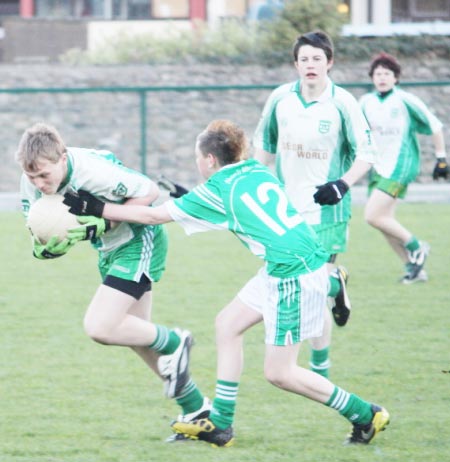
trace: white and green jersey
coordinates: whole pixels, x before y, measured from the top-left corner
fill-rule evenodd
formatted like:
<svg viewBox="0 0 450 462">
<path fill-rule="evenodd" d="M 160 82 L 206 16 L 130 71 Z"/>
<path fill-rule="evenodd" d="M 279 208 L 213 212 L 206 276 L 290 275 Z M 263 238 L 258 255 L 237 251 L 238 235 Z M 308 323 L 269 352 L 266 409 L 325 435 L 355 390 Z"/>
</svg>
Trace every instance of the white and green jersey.
<svg viewBox="0 0 450 462">
<path fill-rule="evenodd" d="M 313 195 L 316 191 L 316 186 L 339 179 L 348 169 L 356 157 L 370 163 L 374 162 L 375 151 L 369 127 L 356 100 L 350 93 L 335 85 L 329 78 L 327 87 L 317 101 L 306 103 L 300 92 L 300 81 L 284 84 L 273 91 L 266 103 L 253 139 L 253 143 L 255 147 L 276 155 L 277 174 L 285 186 L 286 192 L 293 204 L 309 224 L 326 224 L 347 221 L 351 213 L 351 196 L 347 193 L 341 202 L 334 206 L 324 206 L 314 203 Z"/>
<path fill-rule="evenodd" d="M 108 202 L 122 203 L 126 198 L 143 197 L 149 193 L 152 180 L 136 171 L 127 168 L 109 151 L 69 147 L 67 151 L 68 157 L 68 176 L 57 192 L 62 195 L 69 190 L 75 191 L 82 189 L 87 191 L 99 198 Z M 122 223 L 91 243 L 98 249 L 106 252 L 115 249 L 134 238 L 138 234 L 142 233 L 146 226 Z M 21 179 L 22 210 L 26 218 L 30 205 L 40 198 L 42 194 L 30 181 L 24 173 Z"/>
<path fill-rule="evenodd" d="M 296 276 L 314 271 L 323 265 L 329 257 L 320 245 L 314 232 L 290 203 L 278 179 L 264 166 L 254 159 L 249 159 L 222 168 L 209 178 L 207 182 L 194 188 L 191 192 L 167 204 L 171 217 L 183 227 L 187 234 L 212 230 L 222 230 L 227 229 L 234 233 L 253 253 L 267 262 L 267 271 L 270 275 L 283 278 Z"/>
<path fill-rule="evenodd" d="M 423 102 L 417 97 L 396 87 L 392 91 L 383 97 L 377 92 L 368 93 L 360 99 L 361 106 L 370 126 L 380 154 L 377 159 L 374 168 L 378 174 L 383 177 L 406 185 L 415 179 L 420 169 L 420 151 L 416 133 L 430 135 L 439 131 L 442 127 L 442 123 L 431 113 Z"/>
</svg>

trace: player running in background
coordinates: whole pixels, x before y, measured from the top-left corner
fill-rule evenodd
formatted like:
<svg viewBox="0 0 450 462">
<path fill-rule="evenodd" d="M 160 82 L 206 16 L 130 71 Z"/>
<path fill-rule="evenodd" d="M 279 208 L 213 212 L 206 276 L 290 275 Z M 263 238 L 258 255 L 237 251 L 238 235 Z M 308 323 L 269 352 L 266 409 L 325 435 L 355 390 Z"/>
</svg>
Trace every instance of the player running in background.
<svg viewBox="0 0 450 462">
<path fill-rule="evenodd" d="M 448 178 L 449 170 L 446 159 L 445 144 L 441 123 L 418 97 L 397 87 L 401 69 L 400 65 L 394 57 L 382 52 L 374 58 L 370 65 L 369 73 L 375 87 L 375 91 L 364 95 L 359 102 L 370 125 L 380 154 L 374 166 L 369 186 L 370 195 L 365 210 L 365 217 L 368 223 L 382 233 L 391 247 L 405 265 L 405 274 L 400 280 L 406 284 L 427 280 L 427 274 L 423 267 L 431 247 L 426 242 L 422 242 L 399 222 L 395 216 L 398 200 L 405 197 L 408 186 L 418 175 L 420 167 L 420 152 L 416 133 L 432 135 L 437 160 L 433 175 L 433 179 Z"/>
<path fill-rule="evenodd" d="M 80 227 L 69 230 L 67 239 L 58 244 L 56 236 L 44 246 L 33 237 L 33 255 L 40 259 L 52 259 L 64 255 L 77 241 L 89 239 L 99 255 L 98 266 L 102 281 L 91 301 L 84 318 L 84 328 L 89 337 L 102 344 L 130 347 L 164 382 L 166 397 L 175 398 L 182 409 L 182 414 L 194 417 L 201 415 L 208 403 L 189 376 L 188 361 L 193 338 L 187 330 L 171 329 L 151 322 L 152 299 L 152 283 L 160 279 L 164 271 L 167 249 L 167 236 L 163 226 L 114 223 L 101 218 L 79 216 Z M 26 130 L 21 139 L 16 156 L 23 170 L 21 181 L 22 206 L 25 217 L 31 205 L 43 194 L 60 194 L 82 188 L 105 200 L 119 203 L 149 205 L 159 196 L 159 189 L 150 179 L 136 171 L 126 168 L 111 152 L 80 148 L 66 147 L 59 133 L 53 127 L 40 123 Z"/>
<path fill-rule="evenodd" d="M 325 248 L 331 255 L 328 264 L 330 276 L 330 297 L 333 301 L 332 314 L 338 326 L 345 325 L 350 314 L 350 304 L 346 289 L 348 274 L 344 267 L 335 265 L 337 255 L 347 250 L 348 224 L 351 214 L 351 196 L 345 194 L 350 186 L 367 172 L 374 161 L 374 153 L 368 125 L 356 100 L 351 94 L 333 83 L 327 75 L 333 65 L 333 45 L 329 36 L 320 30 L 298 36 L 293 46 L 294 63 L 300 80 L 282 85 L 274 90 L 267 100 L 254 136 L 255 158 L 267 165 L 275 156 L 277 176 L 284 185 L 287 195 L 297 210 L 315 230 Z M 332 323 L 328 307 L 324 306 L 326 311 L 324 335 L 311 341 L 311 368 L 316 372 L 328 375 Z"/>
<path fill-rule="evenodd" d="M 366 444 L 389 423 L 389 415 L 386 410 L 340 388 L 321 375 L 296 365 L 301 341 L 321 336 L 324 324 L 324 306 L 327 297 L 329 282 L 326 264 L 330 256 L 322 247 L 315 233 L 289 202 L 282 185 L 269 169 L 254 159 L 246 159 L 247 143 L 243 130 L 230 121 L 214 121 L 198 136 L 196 146 L 196 162 L 200 173 L 207 181 L 181 197 L 154 208 L 139 206 L 122 206 L 103 202 L 81 190 L 78 196 L 66 193 L 65 202 L 76 215 L 84 213 L 121 221 L 154 224 L 177 221 L 188 234 L 212 230 L 231 230 L 252 253 L 265 260 L 265 264 L 218 315 L 216 321 L 216 339 L 218 351 L 216 394 L 209 417 L 188 422 L 174 422 L 172 426 L 175 431 L 190 438 L 203 440 L 218 446 L 229 446 L 233 444 L 233 424 L 238 387 L 243 366 L 242 344 L 244 332 L 263 319 L 265 326 L 265 339 L 266 347 L 264 373 L 268 381 L 281 389 L 304 396 L 334 409 L 350 421 L 354 427 L 346 442 Z"/>
</svg>

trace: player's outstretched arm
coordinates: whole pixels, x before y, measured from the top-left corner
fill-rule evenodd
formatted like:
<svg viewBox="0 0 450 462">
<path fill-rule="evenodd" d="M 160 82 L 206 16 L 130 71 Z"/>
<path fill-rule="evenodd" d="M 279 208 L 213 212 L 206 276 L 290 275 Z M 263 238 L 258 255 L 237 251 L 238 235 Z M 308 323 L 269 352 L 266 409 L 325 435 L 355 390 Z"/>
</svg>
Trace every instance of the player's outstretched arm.
<svg viewBox="0 0 450 462">
<path fill-rule="evenodd" d="M 132 223 L 137 223 L 154 225 L 167 223 L 173 221 L 165 203 L 153 208 L 139 205 L 123 205 L 108 203 L 106 203 L 103 212 L 103 217 L 115 221 L 122 221 Z"/>
<path fill-rule="evenodd" d="M 160 224 L 174 221 L 169 213 L 165 204 L 152 208 L 147 206 L 137 205 L 123 205 L 106 203 L 97 198 L 86 191 L 79 190 L 77 194 L 69 192 L 64 195 L 64 203 L 69 206 L 69 211 L 74 214 L 80 216 L 91 215 L 108 219 L 114 221 L 120 221 L 147 224 Z"/>
</svg>

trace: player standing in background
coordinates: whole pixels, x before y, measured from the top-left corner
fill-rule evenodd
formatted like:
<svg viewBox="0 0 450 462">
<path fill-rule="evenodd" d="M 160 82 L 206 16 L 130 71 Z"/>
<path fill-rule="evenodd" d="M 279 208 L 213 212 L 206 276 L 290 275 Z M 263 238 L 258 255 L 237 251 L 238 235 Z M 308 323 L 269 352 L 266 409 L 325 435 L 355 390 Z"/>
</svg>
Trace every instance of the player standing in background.
<svg viewBox="0 0 450 462">
<path fill-rule="evenodd" d="M 449 170 L 446 159 L 445 144 L 441 123 L 418 97 L 396 87 L 402 69 L 394 57 L 382 52 L 374 58 L 370 65 L 369 73 L 376 90 L 365 95 L 359 101 L 372 130 L 380 154 L 374 166 L 369 186 L 370 196 L 365 209 L 365 217 L 368 223 L 382 233 L 389 244 L 405 265 L 405 274 L 400 280 L 406 284 L 427 280 L 427 274 L 423 267 L 430 249 L 429 243 L 422 242 L 399 222 L 395 216 L 397 200 L 405 197 L 408 186 L 418 175 L 420 167 L 420 152 L 416 133 L 432 135 L 437 160 L 433 175 L 433 179 L 448 178 Z"/>
<path fill-rule="evenodd" d="M 89 239 L 99 255 L 98 266 L 102 281 L 90 303 L 84 318 L 84 328 L 89 337 L 102 344 L 130 347 L 164 382 L 166 397 L 175 398 L 186 418 L 199 417 L 209 405 L 189 376 L 188 364 L 192 338 L 189 331 L 169 328 L 151 323 L 152 297 L 152 283 L 160 279 L 164 270 L 167 250 L 167 237 L 164 227 L 123 223 L 112 223 L 101 218 L 79 216 L 78 220 L 82 226 L 69 230 L 67 239 L 59 243 L 56 237 L 49 240 L 48 244 L 43 245 L 33 236 L 33 255 L 40 259 L 50 259 L 62 256 L 78 241 Z M 26 130 L 21 139 L 16 156 L 23 170 L 21 181 L 22 206 L 25 217 L 31 205 L 43 194 L 60 194 L 82 188 L 105 200 L 118 203 L 149 205 L 159 196 L 159 189 L 150 179 L 136 171 L 126 168 L 111 152 L 80 148 L 66 147 L 56 128 L 40 123 Z"/>
<path fill-rule="evenodd" d="M 154 208 L 106 204 L 84 191 L 79 191 L 77 196 L 66 194 L 64 201 L 76 215 L 83 213 L 122 221 L 155 224 L 176 221 L 190 234 L 212 230 L 231 230 L 251 252 L 265 260 L 265 264 L 237 295 L 218 315 L 216 321 L 216 340 L 218 351 L 216 394 L 209 418 L 199 419 L 189 422 L 175 422 L 172 426 L 175 431 L 190 438 L 203 440 L 218 446 L 229 446 L 233 444 L 233 424 L 240 377 L 243 367 L 242 345 L 244 332 L 264 319 L 266 348 L 264 371 L 267 380 L 279 388 L 308 398 L 336 410 L 353 424 L 352 431 L 345 442 L 366 444 L 389 423 L 389 415 L 386 410 L 338 387 L 321 375 L 297 365 L 297 358 L 302 341 L 322 335 L 324 310 L 328 291 L 328 274 L 325 263 L 330 256 L 322 247 L 315 233 L 289 202 L 282 185 L 269 169 L 253 159 L 246 159 L 247 143 L 243 130 L 230 121 L 214 121 L 198 136 L 196 146 L 196 161 L 200 173 L 207 181 L 181 197 Z"/>
<path fill-rule="evenodd" d="M 276 155 L 276 172 L 289 198 L 298 211 L 315 230 L 325 248 L 331 255 L 328 264 L 330 276 L 330 298 L 334 299 L 333 316 L 338 326 L 346 325 L 350 312 L 350 304 L 346 290 L 348 274 L 344 267 L 335 265 L 336 255 L 347 250 L 348 224 L 351 214 L 351 196 L 345 192 L 369 170 L 374 160 L 374 152 L 368 125 L 355 98 L 348 92 L 333 83 L 328 74 L 333 65 L 333 45 L 329 36 L 320 30 L 298 36 L 293 46 L 294 63 L 300 80 L 282 85 L 274 90 L 267 100 L 254 136 L 255 158 L 266 164 Z M 311 339 L 311 368 L 316 372 L 328 375 L 332 323 L 328 307 L 324 306 L 326 312 L 324 334 L 320 339 Z"/>
</svg>

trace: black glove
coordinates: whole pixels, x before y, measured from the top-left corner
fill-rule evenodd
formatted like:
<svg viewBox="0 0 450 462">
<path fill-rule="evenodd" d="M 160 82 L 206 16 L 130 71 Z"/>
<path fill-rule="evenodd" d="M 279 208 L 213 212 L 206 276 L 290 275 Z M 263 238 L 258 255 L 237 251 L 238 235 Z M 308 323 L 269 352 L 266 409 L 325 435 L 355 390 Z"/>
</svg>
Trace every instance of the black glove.
<svg viewBox="0 0 450 462">
<path fill-rule="evenodd" d="M 348 191 L 349 187 L 346 182 L 341 179 L 329 182 L 320 186 L 316 186 L 317 190 L 315 194 L 313 195 L 315 203 L 322 205 L 334 205 L 338 203 Z"/>
<path fill-rule="evenodd" d="M 442 178 L 447 179 L 450 172 L 448 164 L 446 158 L 437 158 L 437 161 L 434 168 L 433 173 L 432 175 L 434 180 L 439 180 L 437 179 Z"/>
<path fill-rule="evenodd" d="M 173 182 L 164 176 L 162 175 L 158 178 L 157 182 L 158 186 L 163 188 L 169 191 L 169 194 L 171 197 L 178 198 L 188 193 L 189 192 L 187 189 L 180 185 Z"/>
<path fill-rule="evenodd" d="M 174 191 L 170 191 L 169 195 L 172 197 L 177 198 L 178 198 L 188 193 L 189 191 L 183 187 L 175 183 L 173 185 L 175 189 Z"/>
<path fill-rule="evenodd" d="M 105 203 L 88 192 L 80 189 L 77 193 L 69 192 L 65 193 L 63 203 L 69 206 L 69 212 L 75 215 L 80 216 L 89 216 L 102 217 L 103 210 L 105 205 Z"/>
</svg>

